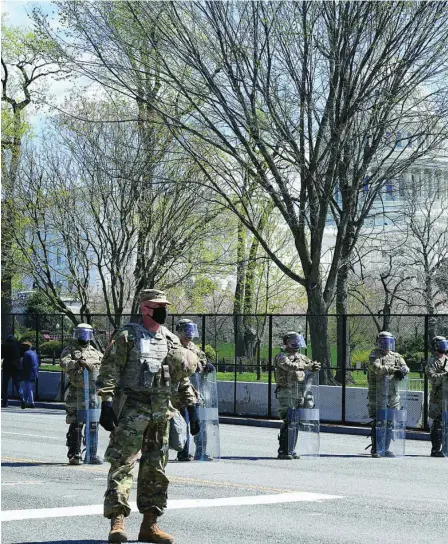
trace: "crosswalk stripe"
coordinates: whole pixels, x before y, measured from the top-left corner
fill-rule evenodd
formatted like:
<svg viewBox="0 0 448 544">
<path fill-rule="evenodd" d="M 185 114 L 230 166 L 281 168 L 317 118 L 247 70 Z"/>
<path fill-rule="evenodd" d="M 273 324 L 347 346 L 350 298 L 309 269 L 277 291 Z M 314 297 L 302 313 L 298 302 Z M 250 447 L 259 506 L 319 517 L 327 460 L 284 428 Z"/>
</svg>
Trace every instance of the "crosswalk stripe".
<svg viewBox="0 0 448 544">
<path fill-rule="evenodd" d="M 342 496 L 303 492 L 293 492 L 291 493 L 283 493 L 271 495 L 261 495 L 232 497 L 209 499 L 188 499 L 172 500 L 168 501 L 167 509 L 180 509 L 234 506 L 256 505 L 297 502 L 320 502 L 326 500 L 342 499 Z M 28 519 L 36 519 L 62 517 L 70 517 L 96 515 L 102 515 L 103 511 L 103 505 L 87 505 L 79 506 L 22 510 L 9 510 L 1 512 L 0 517 L 2 522 L 23 520 Z M 136 503 L 131 503 L 132 511 L 138 512 Z"/>
</svg>

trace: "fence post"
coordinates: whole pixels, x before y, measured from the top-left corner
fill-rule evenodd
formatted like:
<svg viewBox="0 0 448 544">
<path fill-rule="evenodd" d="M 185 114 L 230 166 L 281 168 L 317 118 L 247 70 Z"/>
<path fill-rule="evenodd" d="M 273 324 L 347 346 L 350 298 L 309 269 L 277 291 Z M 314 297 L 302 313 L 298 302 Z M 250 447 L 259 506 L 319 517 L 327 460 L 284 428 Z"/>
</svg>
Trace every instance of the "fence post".
<svg viewBox="0 0 448 544">
<path fill-rule="evenodd" d="M 272 382 L 272 334 L 273 330 L 272 315 L 269 315 L 268 328 L 269 339 L 268 340 L 268 418 L 272 417 L 272 404 L 271 400 Z"/>
<path fill-rule="evenodd" d="M 61 382 L 60 380 L 61 386 L 61 390 L 60 397 L 61 402 L 64 402 L 65 386 L 65 374 L 62 370 L 61 373 Z"/>
<path fill-rule="evenodd" d="M 202 350 L 205 351 L 206 339 L 206 314 L 202 315 Z"/>
<path fill-rule="evenodd" d="M 234 404 L 233 415 L 236 415 L 236 406 L 237 400 L 236 402 L 237 394 L 237 350 L 238 328 L 238 320 L 235 316 L 234 323 L 234 342 L 235 340 L 234 347 Z"/>
<path fill-rule="evenodd" d="M 342 370 L 342 396 L 341 403 L 342 415 L 341 413 L 342 424 L 346 424 L 346 379 L 347 371 L 346 373 L 347 345 L 347 314 L 343 314 L 339 316 L 342 320 L 341 327 L 341 334 L 342 338 L 338 341 L 342 342 L 341 349 L 343 367 Z"/>
<path fill-rule="evenodd" d="M 40 359 L 39 346 L 39 340 L 40 320 L 40 314 L 36 314 L 36 353 L 38 357 L 38 360 L 42 360 Z M 36 380 L 35 391 L 35 397 L 36 401 L 39 401 L 39 388 L 38 383 L 39 379 L 37 374 Z"/>
<path fill-rule="evenodd" d="M 429 336 L 429 316 L 425 314 L 424 327 L 424 383 L 424 388 L 423 411 L 423 427 L 425 430 L 429 430 L 428 419 L 428 396 L 429 394 L 428 379 L 425 371 L 429 355 L 429 348 L 428 344 Z"/>
</svg>

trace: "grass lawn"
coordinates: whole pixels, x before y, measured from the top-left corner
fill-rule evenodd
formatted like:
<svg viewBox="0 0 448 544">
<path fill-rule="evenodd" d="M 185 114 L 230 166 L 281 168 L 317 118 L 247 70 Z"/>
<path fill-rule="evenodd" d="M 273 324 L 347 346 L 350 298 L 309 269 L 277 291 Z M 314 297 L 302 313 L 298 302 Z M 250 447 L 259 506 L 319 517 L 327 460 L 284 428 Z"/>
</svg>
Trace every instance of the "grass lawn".
<svg viewBox="0 0 448 544">
<path fill-rule="evenodd" d="M 261 379 L 257 380 L 256 372 L 245 372 L 241 373 L 237 372 L 236 379 L 242 382 L 254 382 L 258 381 L 261 383 L 268 383 L 268 372 L 261 372 Z M 351 373 L 355 383 L 347 383 L 347 387 L 367 387 L 367 375 L 362 371 L 354 371 Z M 234 381 L 235 376 L 234 372 L 218 372 L 217 379 L 221 381 Z M 419 379 L 421 375 L 417 372 L 411 372 L 409 375 L 409 379 Z M 272 383 L 275 383 L 275 378 L 273 373 L 272 376 Z"/>
</svg>

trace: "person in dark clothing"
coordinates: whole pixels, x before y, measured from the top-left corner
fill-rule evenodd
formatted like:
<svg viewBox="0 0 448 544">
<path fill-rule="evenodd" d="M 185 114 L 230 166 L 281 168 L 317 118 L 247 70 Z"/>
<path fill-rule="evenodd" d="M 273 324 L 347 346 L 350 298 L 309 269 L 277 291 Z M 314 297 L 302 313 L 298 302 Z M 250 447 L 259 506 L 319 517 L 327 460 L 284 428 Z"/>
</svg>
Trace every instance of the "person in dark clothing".
<svg viewBox="0 0 448 544">
<path fill-rule="evenodd" d="M 2 407 L 8 407 L 8 390 L 9 380 L 12 379 L 13 384 L 16 389 L 21 401 L 21 407 L 23 410 L 26 406 L 22 388 L 20 384 L 21 361 L 20 344 L 13 335 L 9 335 L 1 346 L 2 370 L 1 404 Z"/>
<path fill-rule="evenodd" d="M 32 350 L 32 343 L 27 341 L 22 343 L 22 348 L 24 352 L 22 359 L 22 368 L 21 379 L 24 384 L 24 396 L 27 408 L 35 408 L 33 394 L 33 384 L 37 378 L 39 362 L 36 352 Z"/>
</svg>

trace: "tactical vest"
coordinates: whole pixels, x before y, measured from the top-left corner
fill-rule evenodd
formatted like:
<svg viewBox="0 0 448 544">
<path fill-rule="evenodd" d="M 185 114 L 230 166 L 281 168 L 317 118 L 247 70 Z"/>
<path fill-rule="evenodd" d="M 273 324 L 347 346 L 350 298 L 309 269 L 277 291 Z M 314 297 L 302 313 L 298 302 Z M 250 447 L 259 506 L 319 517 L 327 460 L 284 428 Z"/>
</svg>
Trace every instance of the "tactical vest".
<svg viewBox="0 0 448 544">
<path fill-rule="evenodd" d="M 162 364 L 168 352 L 169 348 L 175 345 L 175 341 L 168 329 L 162 326 L 157 333 L 153 334 L 140 324 L 130 323 L 125 326 L 133 336 L 133 340 L 134 344 L 128 353 L 127 363 L 120 376 L 119 387 L 129 394 L 151 394 L 165 390 L 169 394 L 171 383 L 168 365 Z"/>
</svg>

